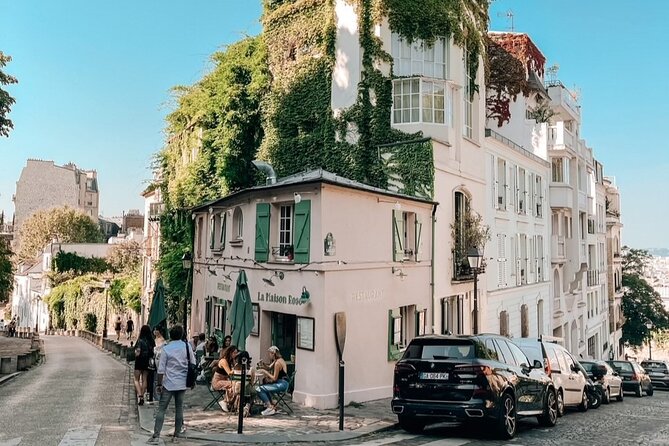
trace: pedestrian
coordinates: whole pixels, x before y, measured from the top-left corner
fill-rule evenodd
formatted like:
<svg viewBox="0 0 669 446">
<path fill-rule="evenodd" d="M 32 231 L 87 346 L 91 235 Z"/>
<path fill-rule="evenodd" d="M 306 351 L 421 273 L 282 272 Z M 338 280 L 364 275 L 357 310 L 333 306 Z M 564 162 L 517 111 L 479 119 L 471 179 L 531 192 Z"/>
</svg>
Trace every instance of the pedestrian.
<svg viewBox="0 0 669 446">
<path fill-rule="evenodd" d="M 157 385 L 156 392 L 161 395 L 155 418 L 154 433 L 148 441 L 149 444 L 159 444 L 161 431 L 163 426 L 166 410 L 173 396 L 175 401 L 175 428 L 173 436 L 175 440 L 180 437 L 183 424 L 183 403 L 185 392 L 187 388 L 186 381 L 189 363 L 194 364 L 195 358 L 188 342 L 181 342 L 183 335 L 183 328 L 179 325 L 175 325 L 170 330 L 170 338 L 171 342 L 163 346 L 158 366 Z"/>
<path fill-rule="evenodd" d="M 154 356 L 154 351 L 155 343 L 149 326 L 145 325 L 141 327 L 139 336 L 135 348 L 134 383 L 138 400 L 138 405 L 144 405 L 144 396 L 147 390 L 149 370 L 151 366 L 150 363 Z"/>
<path fill-rule="evenodd" d="M 118 318 L 117 316 L 117 321 L 115 323 L 115 329 L 117 336 L 117 341 L 120 341 L 121 332 L 122 328 L 122 324 L 120 316 Z"/>
<path fill-rule="evenodd" d="M 134 330 L 134 324 L 133 320 L 129 317 L 128 316 L 128 320 L 126 324 L 126 330 L 127 338 L 128 340 L 132 339 L 132 335 Z"/>
</svg>

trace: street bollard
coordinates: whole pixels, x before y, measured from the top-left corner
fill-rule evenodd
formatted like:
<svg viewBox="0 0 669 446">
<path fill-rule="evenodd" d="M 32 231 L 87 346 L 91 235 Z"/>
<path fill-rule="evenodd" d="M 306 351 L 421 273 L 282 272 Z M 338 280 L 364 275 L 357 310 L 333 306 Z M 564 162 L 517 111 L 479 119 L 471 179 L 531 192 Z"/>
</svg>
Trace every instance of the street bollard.
<svg viewBox="0 0 669 446">
<path fill-rule="evenodd" d="M 0 360 L 0 374 L 8 374 L 13 373 L 17 371 L 17 357 L 2 357 Z"/>
</svg>

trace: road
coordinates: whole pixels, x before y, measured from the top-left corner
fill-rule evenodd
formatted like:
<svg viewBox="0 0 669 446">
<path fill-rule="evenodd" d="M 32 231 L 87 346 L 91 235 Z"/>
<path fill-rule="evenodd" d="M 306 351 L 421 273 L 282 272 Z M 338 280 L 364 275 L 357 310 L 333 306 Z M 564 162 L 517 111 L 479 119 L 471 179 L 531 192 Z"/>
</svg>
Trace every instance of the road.
<svg viewBox="0 0 669 446">
<path fill-rule="evenodd" d="M 127 445 L 132 443 L 136 421 L 136 409 L 130 404 L 134 398 L 130 384 L 128 367 L 80 338 L 53 336 L 44 336 L 47 358 L 45 363 L 26 372 L 0 386 L 0 446 L 31 445 Z"/>
<path fill-rule="evenodd" d="M 394 429 L 359 439 L 348 444 L 359 446 L 405 446 L 499 446 L 504 445 L 527 446 L 607 446 L 628 445 L 661 446 L 669 445 L 669 391 L 656 391 L 652 397 L 637 398 L 627 393 L 622 403 L 615 402 L 585 413 L 569 410 L 565 416 L 559 419 L 557 426 L 551 429 L 540 427 L 535 420 L 528 419 L 519 422 L 519 431 L 517 437 L 508 442 L 495 440 L 486 436 L 484 425 L 475 432 L 457 425 L 436 425 L 426 430 L 423 435 L 409 435 L 398 429 Z M 320 446 L 328 446 L 341 445 L 341 442 L 313 444 Z"/>
</svg>

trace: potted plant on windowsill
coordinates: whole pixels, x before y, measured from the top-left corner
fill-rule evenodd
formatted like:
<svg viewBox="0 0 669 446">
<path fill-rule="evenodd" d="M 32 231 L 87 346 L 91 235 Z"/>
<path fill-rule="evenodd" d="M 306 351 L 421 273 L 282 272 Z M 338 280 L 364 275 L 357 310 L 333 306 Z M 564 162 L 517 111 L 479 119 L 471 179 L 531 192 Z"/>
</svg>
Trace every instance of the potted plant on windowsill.
<svg viewBox="0 0 669 446">
<path fill-rule="evenodd" d="M 468 280 L 473 279 L 473 274 L 468 259 L 467 254 L 469 247 L 476 247 L 483 251 L 486 243 L 491 238 L 489 226 L 483 223 L 483 219 L 481 215 L 469 208 L 458 225 L 452 222 L 451 229 L 453 241 L 453 280 Z M 485 269 L 485 257 L 481 261 L 481 267 Z"/>
<path fill-rule="evenodd" d="M 294 252 L 293 245 L 283 245 L 279 247 L 272 247 L 272 254 L 275 261 L 282 262 L 292 262 L 294 257 Z"/>
</svg>

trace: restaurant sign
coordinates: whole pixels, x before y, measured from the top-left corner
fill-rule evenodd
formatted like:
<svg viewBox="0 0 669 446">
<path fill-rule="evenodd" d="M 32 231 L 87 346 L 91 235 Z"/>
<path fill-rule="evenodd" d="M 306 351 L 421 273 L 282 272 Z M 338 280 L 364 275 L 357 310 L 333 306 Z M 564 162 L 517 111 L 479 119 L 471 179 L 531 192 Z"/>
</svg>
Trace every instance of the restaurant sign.
<svg viewBox="0 0 669 446">
<path fill-rule="evenodd" d="M 309 300 L 304 300 L 299 296 L 287 295 L 287 296 L 274 293 L 266 293 L 258 292 L 258 302 L 266 302 L 283 304 L 300 306 L 301 305 L 306 304 Z"/>
</svg>

